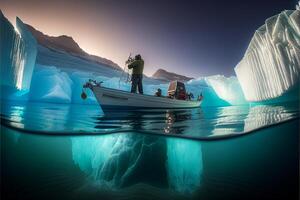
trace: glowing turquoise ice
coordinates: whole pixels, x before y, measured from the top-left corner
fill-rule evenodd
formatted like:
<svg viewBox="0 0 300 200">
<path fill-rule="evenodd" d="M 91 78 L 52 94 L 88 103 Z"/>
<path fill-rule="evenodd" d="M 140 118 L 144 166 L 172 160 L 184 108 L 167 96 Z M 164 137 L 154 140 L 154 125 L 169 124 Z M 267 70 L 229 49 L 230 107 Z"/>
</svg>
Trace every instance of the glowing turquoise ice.
<svg viewBox="0 0 300 200">
<path fill-rule="evenodd" d="M 25 24 L 17 17 L 16 24 L 16 29 L 14 28 L 1 12 L 0 15 L 1 26 L 0 30 L 1 34 L 0 42 L 1 52 L 0 66 L 1 70 L 1 86 L 5 89 L 11 88 L 19 90 L 28 91 L 30 87 L 32 75 L 34 69 L 37 52 L 37 43 L 35 39 L 25 26 Z M 4 90 L 5 93 L 7 90 Z"/>
</svg>

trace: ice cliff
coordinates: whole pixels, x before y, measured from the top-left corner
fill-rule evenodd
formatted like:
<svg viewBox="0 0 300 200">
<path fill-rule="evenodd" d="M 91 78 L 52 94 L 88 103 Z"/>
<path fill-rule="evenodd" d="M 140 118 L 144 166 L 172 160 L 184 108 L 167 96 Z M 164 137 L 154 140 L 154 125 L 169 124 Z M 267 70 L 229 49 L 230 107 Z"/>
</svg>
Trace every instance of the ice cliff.
<svg viewBox="0 0 300 200">
<path fill-rule="evenodd" d="M 291 89 L 299 87 L 300 59 L 300 10 L 286 10 L 275 16 L 268 18 L 265 22 L 255 33 L 243 58 L 235 68 L 236 74 L 246 98 L 249 101 L 260 101 L 267 100 L 279 97 Z"/>
<path fill-rule="evenodd" d="M 142 182 L 146 182 L 154 186 L 163 188 L 167 187 L 181 193 L 192 193 L 201 183 L 203 168 L 202 152 L 201 145 L 194 141 L 188 141 L 184 143 L 178 139 L 174 138 L 162 138 L 133 134 L 115 134 L 98 137 L 72 138 L 72 154 L 74 163 L 85 173 L 86 173 L 92 182 L 99 185 L 106 186 L 113 189 L 127 187 Z"/>
<path fill-rule="evenodd" d="M 0 56 L 1 82 L 1 88 L 4 96 L 8 95 L 12 92 L 21 91 L 28 91 L 31 84 L 31 80 L 33 72 L 35 66 L 35 62 L 37 53 L 37 43 L 35 39 L 27 29 L 23 22 L 17 17 L 16 24 L 16 30 L 4 16 L 0 10 L 0 42 L 0 47 L 1 51 Z"/>
</svg>

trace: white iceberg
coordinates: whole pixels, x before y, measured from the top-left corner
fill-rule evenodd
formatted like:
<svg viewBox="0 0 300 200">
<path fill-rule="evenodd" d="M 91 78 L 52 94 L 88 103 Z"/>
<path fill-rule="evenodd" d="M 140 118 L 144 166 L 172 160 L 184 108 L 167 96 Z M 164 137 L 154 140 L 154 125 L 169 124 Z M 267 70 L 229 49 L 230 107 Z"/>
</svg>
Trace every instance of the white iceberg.
<svg viewBox="0 0 300 200">
<path fill-rule="evenodd" d="M 32 74 L 34 69 L 37 52 L 37 43 L 35 39 L 32 35 L 27 29 L 23 22 L 17 17 L 16 24 L 16 31 L 12 24 L 6 19 L 0 10 L 0 46 L 1 51 L 0 55 L 1 83 L 2 88 L 11 88 L 19 90 L 28 91 L 30 87 Z"/>
<path fill-rule="evenodd" d="M 281 96 L 291 89 L 295 87 L 299 86 L 300 60 L 300 10 L 286 10 L 277 15 L 267 19 L 264 25 L 259 28 L 255 33 L 243 58 L 235 68 L 236 73 L 246 99 L 249 101 L 260 101 L 272 99 Z"/>
</svg>

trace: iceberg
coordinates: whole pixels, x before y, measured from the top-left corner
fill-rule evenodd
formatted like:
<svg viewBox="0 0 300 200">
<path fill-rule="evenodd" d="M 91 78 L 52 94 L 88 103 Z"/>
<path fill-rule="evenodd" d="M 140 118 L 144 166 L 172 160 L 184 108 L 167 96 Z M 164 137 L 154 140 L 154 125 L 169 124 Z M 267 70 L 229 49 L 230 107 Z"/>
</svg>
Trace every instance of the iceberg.
<svg viewBox="0 0 300 200">
<path fill-rule="evenodd" d="M 202 77 L 188 81 L 186 85 L 188 91 L 192 92 L 196 97 L 202 93 L 204 97 L 203 104 L 202 102 L 201 106 L 221 106 L 236 105 L 247 104 L 248 102 L 246 101 L 239 82 L 235 76 L 230 77 L 226 77 L 222 75 L 213 75 L 215 76 Z"/>
<path fill-rule="evenodd" d="M 62 72 L 55 67 L 37 65 L 32 79 L 32 83 L 30 89 L 29 100 L 33 101 L 44 102 L 69 103 L 73 102 L 72 101 L 72 85 L 73 83 L 69 76 L 66 72 Z"/>
<path fill-rule="evenodd" d="M 12 24 L 6 19 L 0 10 L 0 47 L 1 51 L 0 56 L 1 82 L 1 88 L 3 93 L 2 98 L 9 98 L 9 96 L 15 92 L 21 91 L 25 92 L 29 90 L 31 84 L 31 80 L 35 64 L 36 57 L 37 53 L 37 43 L 35 39 L 27 29 L 23 22 L 17 17 L 16 24 L 16 31 Z"/>
<path fill-rule="evenodd" d="M 87 99 L 82 100 L 80 95 L 83 90 L 82 85 L 90 79 L 94 79 L 98 81 L 103 81 L 102 86 L 126 91 L 130 91 L 131 85 L 129 82 L 119 81 L 120 77 L 108 77 L 85 71 L 63 71 L 63 69 L 55 66 L 51 66 L 36 64 L 34 72 L 33 71 L 32 82 L 29 94 L 29 100 L 39 102 L 65 103 L 86 104 L 98 104 L 92 92 L 87 89 L 83 91 L 87 93 Z M 187 92 L 192 92 L 196 97 L 202 93 L 204 97 L 204 100 L 202 106 L 222 106 L 246 104 L 248 103 L 244 98 L 242 90 L 236 77 L 226 77 L 219 75 L 195 79 L 194 79 L 186 83 Z M 149 77 L 144 85 L 144 90 L 146 94 L 153 95 L 158 88 L 162 89 L 163 96 L 167 95 L 168 83 L 162 83 L 158 84 L 156 79 L 152 82 Z"/>
<path fill-rule="evenodd" d="M 275 16 L 271 17 L 266 20 L 264 25 L 259 28 L 255 33 L 244 56 L 235 68 L 235 72 L 243 90 L 246 100 L 253 102 L 259 101 L 270 100 L 281 96 L 287 92 L 295 88 L 299 87 L 300 61 L 300 10 L 286 10 Z M 295 90 L 299 93 L 299 89 Z"/>
<path fill-rule="evenodd" d="M 16 31 L 11 23 L 1 14 L 1 86 L 2 96 L 4 99 L 23 100 L 27 100 L 39 102 L 66 103 L 89 104 L 98 104 L 91 90 L 85 90 L 88 96 L 86 100 L 81 100 L 82 85 L 89 79 L 94 79 L 98 81 L 103 81 L 103 86 L 120 90 L 130 91 L 130 83 L 120 79 L 121 74 L 126 75 L 119 70 L 107 67 L 94 63 L 64 52 L 53 51 L 41 45 L 38 45 L 36 40 L 25 24 L 17 17 Z M 236 77 L 225 77 L 221 75 L 215 75 L 217 76 L 203 77 L 186 82 L 186 87 L 188 92 L 192 92 L 196 98 L 200 93 L 205 97 L 202 106 L 223 106 L 244 104 L 247 103 L 243 95 L 242 90 Z M 152 78 L 144 77 L 144 92 L 152 96 L 158 88 L 162 89 L 163 96 L 167 96 L 168 83 Z"/>
</svg>

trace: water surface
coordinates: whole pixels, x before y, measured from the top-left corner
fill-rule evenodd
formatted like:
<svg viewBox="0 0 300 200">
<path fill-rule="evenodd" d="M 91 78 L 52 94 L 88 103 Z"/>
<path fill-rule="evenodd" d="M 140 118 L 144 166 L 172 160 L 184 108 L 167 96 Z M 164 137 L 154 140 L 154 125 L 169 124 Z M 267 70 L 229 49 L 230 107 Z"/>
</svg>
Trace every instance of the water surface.
<svg viewBox="0 0 300 200">
<path fill-rule="evenodd" d="M 120 111 L 116 110 L 104 114 L 98 105 L 59 104 L 35 103 L 1 103 L 1 115 L 2 123 L 6 125 L 17 129 L 48 134 L 67 134 L 71 135 L 98 134 L 105 134 L 123 132 L 149 133 L 198 139 L 212 139 L 228 137 L 239 135 L 264 127 L 294 119 L 299 118 L 299 105 L 297 101 L 286 105 L 261 105 L 251 106 L 247 105 L 241 106 L 213 107 L 205 107 L 196 109 L 180 110 L 134 110 Z"/>
<path fill-rule="evenodd" d="M 1 103 L 1 197 L 9 199 L 298 199 L 299 177 L 299 107 L 297 103 L 285 105 L 269 105 L 222 107 L 211 107 L 187 110 L 146 110 L 103 113 L 99 107 L 94 105 L 77 105 L 29 103 Z"/>
</svg>

